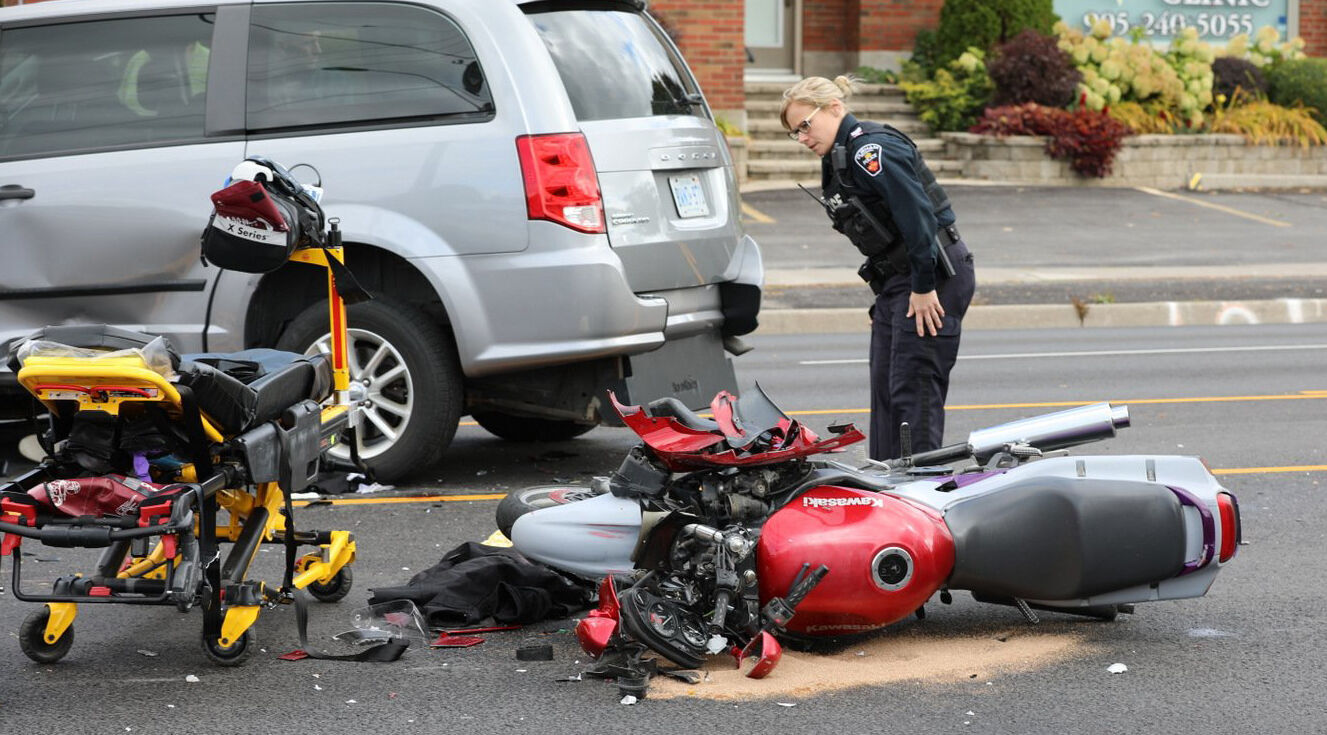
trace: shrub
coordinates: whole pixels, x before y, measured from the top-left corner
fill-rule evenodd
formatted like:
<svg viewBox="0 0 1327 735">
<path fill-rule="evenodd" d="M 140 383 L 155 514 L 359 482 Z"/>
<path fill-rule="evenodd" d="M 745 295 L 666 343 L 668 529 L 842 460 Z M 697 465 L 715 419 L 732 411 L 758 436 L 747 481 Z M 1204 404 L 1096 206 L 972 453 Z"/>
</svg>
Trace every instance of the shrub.
<svg viewBox="0 0 1327 735">
<path fill-rule="evenodd" d="M 938 50 L 936 56 L 937 68 L 959 57 L 971 46 L 987 52 L 996 44 L 1005 42 L 1023 30 L 1029 28 L 1048 34 L 1058 18 L 1054 13 L 1052 0 L 946 0 L 942 7 L 936 35 Z"/>
<path fill-rule="evenodd" d="M 1297 144 L 1303 147 L 1327 144 L 1327 128 L 1317 122 L 1305 108 L 1287 108 L 1262 100 L 1238 104 L 1232 99 L 1232 104 L 1224 108 L 1219 106 L 1213 116 L 1211 130 L 1215 133 L 1232 133 L 1241 135 L 1253 144 Z"/>
<path fill-rule="evenodd" d="M 872 84 L 897 84 L 899 80 L 899 76 L 896 72 L 889 70 L 883 70 L 875 67 L 867 66 L 859 66 L 850 74 L 860 82 Z"/>
<path fill-rule="evenodd" d="M 1216 96 L 1224 96 L 1226 100 L 1235 99 L 1237 89 L 1242 91 L 1245 102 L 1266 98 L 1268 86 L 1266 78 L 1261 69 L 1250 61 L 1231 57 L 1216 58 L 1212 65 L 1213 79 L 1212 93 Z"/>
<path fill-rule="evenodd" d="M 972 132 L 1001 136 L 1014 135 L 1037 135 L 1048 136 L 1045 152 L 1053 158 L 1059 160 L 1068 160 L 1072 169 L 1083 176 L 1103 178 L 1110 173 L 1114 157 L 1122 144 L 1123 138 L 1132 133 L 1128 126 L 1104 113 L 1095 111 L 1083 106 L 1071 111 L 1028 103 L 1024 105 L 988 108 L 978 123 L 972 128 Z"/>
<path fill-rule="evenodd" d="M 979 50 L 971 49 L 958 59 L 936 72 L 932 80 L 921 82 L 901 82 L 899 86 L 904 90 L 907 100 L 917 109 L 920 119 L 935 131 L 965 130 L 972 125 L 990 98 L 991 83 Z"/>
<path fill-rule="evenodd" d="M 1044 106 L 1064 107 L 1072 101 L 1082 76 L 1074 66 L 1068 53 L 1059 48 L 1056 39 L 1027 28 L 1007 42 L 997 46 L 987 68 L 994 86 L 993 105 L 1002 106 L 1033 102 Z"/>
<path fill-rule="evenodd" d="M 1131 128 L 1135 134 L 1173 134 L 1177 132 L 1178 128 L 1175 118 L 1164 109 L 1156 105 L 1145 105 L 1137 102 L 1127 101 L 1106 108 L 1107 114 Z"/>
<path fill-rule="evenodd" d="M 931 78 L 940 66 L 938 58 L 939 52 L 938 38 L 935 29 L 923 29 L 918 31 L 914 39 L 914 44 L 912 54 L 909 60 L 917 66 L 923 73 L 923 78 Z"/>
<path fill-rule="evenodd" d="M 1317 122 L 1322 123 L 1327 120 L 1327 60 L 1319 57 L 1284 61 L 1271 67 L 1267 73 L 1270 101 L 1286 107 L 1305 106 Z"/>
</svg>

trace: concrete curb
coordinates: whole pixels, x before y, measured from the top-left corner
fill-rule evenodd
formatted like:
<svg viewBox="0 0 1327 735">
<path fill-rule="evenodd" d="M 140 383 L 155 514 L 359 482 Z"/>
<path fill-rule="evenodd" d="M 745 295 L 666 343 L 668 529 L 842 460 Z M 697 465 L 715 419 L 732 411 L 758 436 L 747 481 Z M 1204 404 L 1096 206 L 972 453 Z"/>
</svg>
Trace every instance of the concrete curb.
<svg viewBox="0 0 1327 735">
<path fill-rule="evenodd" d="M 1201 175 L 1197 188 L 1201 191 L 1327 189 L 1327 175 L 1308 174 L 1300 175 L 1224 174 L 1206 173 Z M 1020 188 L 1090 186 L 1090 184 L 1066 183 L 1055 183 L 1043 180 L 1027 180 L 1021 181 L 969 179 L 938 176 L 937 180 L 943 186 L 988 187 L 1009 187 Z M 793 189 L 799 183 L 810 188 L 818 187 L 820 183 L 818 176 L 812 179 L 781 179 L 752 181 L 742 184 L 738 191 L 743 194 L 774 190 Z M 1180 183 L 1167 189 L 1175 191 L 1187 190 L 1187 186 Z M 1135 186 L 1123 186 L 1119 188 L 1139 188 Z"/>
<path fill-rule="evenodd" d="M 1278 299 L 1274 300 L 1159 302 L 1085 305 L 1085 313 L 1080 316 L 1078 309 L 1070 304 L 998 305 L 971 306 L 964 320 L 966 330 L 993 330 L 1094 327 L 1149 327 L 1172 326 L 1327 323 L 1327 299 Z M 777 309 L 760 311 L 758 335 L 818 333 L 863 333 L 871 331 L 865 308 L 826 308 L 822 309 Z"/>
</svg>

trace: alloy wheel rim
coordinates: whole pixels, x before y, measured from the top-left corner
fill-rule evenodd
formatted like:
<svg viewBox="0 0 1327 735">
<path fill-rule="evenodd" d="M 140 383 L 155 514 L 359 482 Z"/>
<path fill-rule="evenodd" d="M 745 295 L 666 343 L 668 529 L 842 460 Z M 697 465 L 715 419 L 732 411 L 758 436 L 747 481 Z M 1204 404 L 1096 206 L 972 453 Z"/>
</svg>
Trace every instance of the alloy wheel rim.
<svg viewBox="0 0 1327 735">
<path fill-rule="evenodd" d="M 360 459 L 370 459 L 383 453 L 393 446 L 408 426 L 412 412 L 415 394 L 411 372 L 399 351 L 381 335 L 365 329 L 349 328 L 348 333 L 348 365 L 352 399 L 361 403 L 360 430 L 356 433 Z M 331 340 L 329 334 L 322 336 L 306 351 L 307 355 L 321 354 L 331 356 Z M 349 459 L 349 447 L 342 443 L 333 447 L 329 453 L 339 459 Z"/>
</svg>

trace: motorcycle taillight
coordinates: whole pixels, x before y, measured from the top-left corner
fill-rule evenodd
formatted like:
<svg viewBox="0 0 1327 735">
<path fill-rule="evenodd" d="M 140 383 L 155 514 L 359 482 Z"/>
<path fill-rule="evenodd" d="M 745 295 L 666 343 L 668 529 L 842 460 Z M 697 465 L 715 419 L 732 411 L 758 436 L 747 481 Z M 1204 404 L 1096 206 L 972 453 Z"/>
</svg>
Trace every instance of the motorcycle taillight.
<svg viewBox="0 0 1327 735">
<path fill-rule="evenodd" d="M 1221 541 L 1218 559 L 1220 563 L 1224 563 L 1234 556 L 1241 538 L 1241 526 L 1238 506 L 1238 502 L 1232 494 L 1225 492 L 1219 492 L 1216 497 L 1219 512 L 1221 527 Z"/>
<path fill-rule="evenodd" d="M 549 220 L 584 233 L 601 234 L 606 232 L 603 205 L 596 172 L 586 139 L 580 132 L 543 135 L 523 135 L 515 139 L 523 175 L 529 219 Z"/>
</svg>

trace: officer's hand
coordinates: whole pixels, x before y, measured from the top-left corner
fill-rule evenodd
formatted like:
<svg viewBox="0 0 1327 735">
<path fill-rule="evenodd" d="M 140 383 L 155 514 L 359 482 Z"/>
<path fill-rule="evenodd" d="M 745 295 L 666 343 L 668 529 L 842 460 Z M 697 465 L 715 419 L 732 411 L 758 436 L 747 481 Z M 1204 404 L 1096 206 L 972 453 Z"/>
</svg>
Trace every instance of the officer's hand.
<svg viewBox="0 0 1327 735">
<path fill-rule="evenodd" d="M 936 336 L 942 325 L 942 319 L 945 313 L 936 293 L 933 289 L 931 292 L 919 293 L 914 292 L 910 294 L 907 317 L 916 319 L 917 331 L 918 336 Z"/>
</svg>

